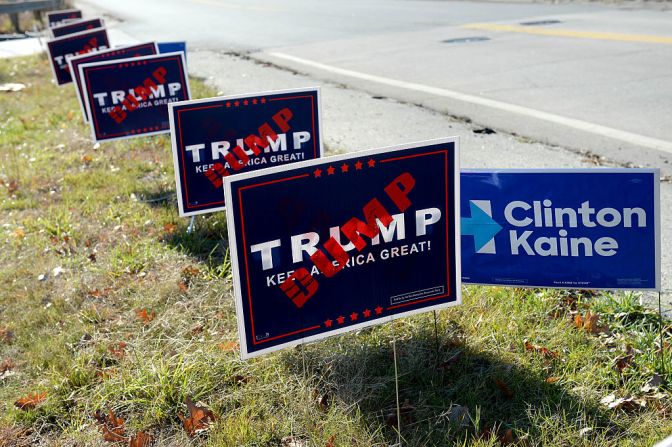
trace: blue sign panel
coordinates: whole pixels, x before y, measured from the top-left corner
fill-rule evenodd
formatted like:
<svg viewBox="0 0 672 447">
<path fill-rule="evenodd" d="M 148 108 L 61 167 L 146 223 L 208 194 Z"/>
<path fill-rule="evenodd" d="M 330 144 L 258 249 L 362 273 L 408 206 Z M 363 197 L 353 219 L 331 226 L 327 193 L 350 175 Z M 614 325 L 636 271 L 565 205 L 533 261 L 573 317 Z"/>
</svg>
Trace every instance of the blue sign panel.
<svg viewBox="0 0 672 447">
<path fill-rule="evenodd" d="M 63 23 L 66 21 L 80 19 L 82 18 L 82 11 L 77 9 L 70 9 L 66 10 L 51 11 L 46 13 L 48 27 L 51 28 L 58 25 Z"/>
<path fill-rule="evenodd" d="M 166 133 L 170 131 L 168 116 L 168 104 L 189 99 L 190 93 L 183 53 L 171 53 L 163 55 L 155 55 L 83 64 L 79 66 L 84 90 L 84 94 L 94 141 L 103 141 Z"/>
<path fill-rule="evenodd" d="M 660 277 L 659 171 L 650 169 L 579 169 L 575 170 L 531 170 L 463 171 L 461 179 L 462 278 L 465 283 L 520 286 L 593 289 L 660 289 Z"/>
<path fill-rule="evenodd" d="M 407 315 L 461 303 L 460 287 L 458 197 L 459 181 L 457 140 L 444 139 L 406 146 L 364 151 L 225 177 L 225 196 L 241 353 L 244 358 L 385 322 Z"/>
<path fill-rule="evenodd" d="M 114 60 L 158 54 L 155 41 L 145 43 L 122 47 L 118 47 L 114 49 L 72 57 L 68 58 L 69 69 L 72 74 L 73 79 L 85 122 L 89 123 L 89 119 L 83 91 L 83 85 L 81 79 L 80 65 L 93 62 Z"/>
<path fill-rule="evenodd" d="M 322 156 L 319 89 L 288 90 L 197 100 L 170 105 L 173 156 L 176 179 L 176 186 L 180 216 L 186 216 L 223 210 L 225 206 L 222 190 L 222 177 L 232 174 L 318 158 Z M 246 159 L 244 163 L 235 153 L 237 148 Z M 255 151 L 261 152 L 256 156 L 249 156 Z"/>
<path fill-rule="evenodd" d="M 67 60 L 68 57 L 94 52 L 106 49 L 110 47 L 108 36 L 105 28 L 99 28 L 52 39 L 47 42 L 48 53 L 53 74 L 58 85 L 61 85 L 72 82 L 70 70 Z"/>
<path fill-rule="evenodd" d="M 104 27 L 104 23 L 102 19 L 98 18 L 92 18 L 94 19 L 78 20 L 61 25 L 51 28 L 51 30 L 53 37 L 61 37 L 63 36 L 97 28 L 101 28 Z"/>
<path fill-rule="evenodd" d="M 186 42 L 182 41 L 178 41 L 174 42 L 159 42 L 158 47 L 159 53 L 184 52 L 186 57 L 187 50 L 186 47 Z"/>
</svg>

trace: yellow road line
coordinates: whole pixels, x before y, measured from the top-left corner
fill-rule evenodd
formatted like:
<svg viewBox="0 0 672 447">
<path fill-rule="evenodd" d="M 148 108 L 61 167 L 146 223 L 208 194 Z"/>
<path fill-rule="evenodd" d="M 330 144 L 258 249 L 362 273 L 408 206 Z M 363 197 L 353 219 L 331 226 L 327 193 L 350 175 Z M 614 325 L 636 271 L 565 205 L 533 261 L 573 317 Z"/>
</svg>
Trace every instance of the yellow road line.
<svg viewBox="0 0 672 447">
<path fill-rule="evenodd" d="M 637 42 L 663 44 L 672 44 L 672 37 L 649 35 L 644 35 L 600 32 L 582 31 L 562 29 L 544 28 L 524 26 L 484 23 L 463 24 L 462 28 L 495 31 L 525 33 L 529 34 L 551 36 L 590 39 L 632 42 Z"/>
</svg>

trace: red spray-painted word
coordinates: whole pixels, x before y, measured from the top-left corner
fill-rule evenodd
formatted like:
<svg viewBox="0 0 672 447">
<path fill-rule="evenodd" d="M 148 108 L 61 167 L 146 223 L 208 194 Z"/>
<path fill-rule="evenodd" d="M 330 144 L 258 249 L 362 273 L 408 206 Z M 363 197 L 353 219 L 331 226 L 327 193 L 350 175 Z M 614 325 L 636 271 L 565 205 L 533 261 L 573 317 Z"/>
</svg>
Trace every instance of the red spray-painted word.
<svg viewBox="0 0 672 447">
<path fill-rule="evenodd" d="M 247 136 L 244 140 L 244 145 L 248 147 L 250 152 L 246 151 L 240 144 L 226 154 L 223 158 L 229 166 L 235 171 L 242 169 L 250 160 L 250 155 L 255 156 L 259 155 L 271 142 L 275 142 L 278 138 L 277 134 L 267 121 L 258 128 L 258 135 L 253 133 Z M 223 183 L 222 178 L 231 174 L 222 163 L 217 162 L 209 169 L 205 173 L 206 176 L 216 188 L 220 188 Z M 272 120 L 281 131 L 285 133 L 289 131 L 290 127 L 288 123 L 293 116 L 292 111 L 288 108 L 284 108 L 273 115 Z"/>
<path fill-rule="evenodd" d="M 83 47 L 83 49 L 74 53 L 70 53 L 62 55 L 54 56 L 54 61 L 61 67 L 69 73 L 69 67 L 66 62 L 66 61 L 69 56 L 73 56 L 85 54 L 107 48 L 105 45 L 98 46 L 98 37 L 92 37 Z"/>
<path fill-rule="evenodd" d="M 368 245 L 361 235 L 373 238 L 379 234 L 380 230 L 376 220 L 379 220 L 386 228 L 394 219 L 377 198 L 373 198 L 363 207 L 364 221 L 354 217 L 349 220 L 341 227 L 341 231 L 353 244 L 358 251 L 362 250 Z M 282 283 L 278 286 L 289 297 L 299 309 L 318 291 L 318 282 L 311 275 L 307 269 L 302 267 L 298 269 Z M 330 278 L 344 268 L 349 259 L 349 255 L 342 246 L 334 237 L 330 237 L 323 246 L 335 261 L 331 261 L 323 251 L 318 249 L 310 258 L 321 273 Z M 385 193 L 402 213 L 412 205 L 408 195 L 415 185 L 415 179 L 410 173 L 406 172 L 396 178 L 384 188 Z"/>
<path fill-rule="evenodd" d="M 139 107 L 140 103 L 139 101 L 146 101 L 152 94 L 152 90 L 156 91 L 158 87 L 157 83 L 162 84 L 166 83 L 166 78 L 167 70 L 163 67 L 159 67 L 153 72 L 151 77 L 147 77 L 144 81 L 143 84 L 137 87 L 123 99 L 121 104 L 114 107 L 110 113 L 110 115 L 115 121 L 118 124 L 122 123 L 127 116 L 127 112 L 135 111 Z"/>
</svg>

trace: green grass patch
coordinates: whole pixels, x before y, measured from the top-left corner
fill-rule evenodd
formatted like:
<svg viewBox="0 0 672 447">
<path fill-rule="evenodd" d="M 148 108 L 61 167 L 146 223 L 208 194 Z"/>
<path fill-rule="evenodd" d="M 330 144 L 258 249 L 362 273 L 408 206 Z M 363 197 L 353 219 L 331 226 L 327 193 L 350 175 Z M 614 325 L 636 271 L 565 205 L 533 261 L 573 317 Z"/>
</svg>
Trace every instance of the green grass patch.
<svg viewBox="0 0 672 447">
<path fill-rule="evenodd" d="M 177 217 L 169 138 L 165 136 L 92 145 L 71 86 L 54 87 L 45 57 L 0 60 L 0 82 L 24 82 L 26 90 L 0 95 L 0 235 L 0 445 L 106 445 L 93 417 L 94 411 L 111 409 L 125 421 L 128 434 L 141 430 L 153 435 L 155 445 L 261 446 L 386 446 L 397 442 L 393 342 L 397 345 L 403 446 L 493 446 L 509 443 L 524 446 L 648 446 L 672 433 L 670 382 L 669 320 L 661 348 L 658 315 L 640 304 L 637 294 L 573 294 L 567 291 L 484 287 L 464 287 L 464 305 L 437 313 L 436 331 L 432 312 L 244 362 L 231 347 L 237 336 L 225 218 L 223 213 L 197 218 L 196 232 L 186 234 L 187 220 Z M 219 418 L 208 432 L 192 440 L 186 433 L 177 415 L 186 413 L 186 397 L 212 409 Z M 22 396 L 45 392 L 47 397 L 33 409 L 19 410 L 13 403 Z M 598 313 L 600 330 L 577 329 L 574 318 Z M 190 81 L 195 98 L 213 94 L 201 81 Z M 613 393 L 617 404 L 610 408 L 600 401 Z"/>
</svg>

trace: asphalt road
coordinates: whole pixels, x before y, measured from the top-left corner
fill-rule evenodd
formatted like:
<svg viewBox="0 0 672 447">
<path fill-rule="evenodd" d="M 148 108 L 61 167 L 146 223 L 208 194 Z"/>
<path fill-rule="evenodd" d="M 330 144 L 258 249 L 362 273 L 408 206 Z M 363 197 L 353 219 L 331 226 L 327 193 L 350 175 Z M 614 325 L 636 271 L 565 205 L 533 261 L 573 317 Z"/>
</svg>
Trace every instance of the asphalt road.
<svg viewBox="0 0 672 447">
<path fill-rule="evenodd" d="M 123 21 L 118 27 L 138 39 L 187 40 L 190 48 L 244 53 L 307 73 L 318 79 L 335 81 L 377 94 L 393 97 L 457 116 L 464 116 L 484 125 L 578 150 L 587 150 L 620 163 L 661 167 L 665 175 L 672 175 L 672 69 L 672 9 L 576 3 L 561 4 L 388 0 L 248 0 L 244 1 L 214 0 L 87 0 L 81 3 L 102 7 Z"/>
<path fill-rule="evenodd" d="M 461 136 L 463 167 L 533 167 L 640 166 L 659 167 L 664 175 L 672 176 L 672 11 L 659 4 L 655 7 L 573 3 L 564 4 L 393 0 L 245 0 L 114 0 L 85 0 L 76 2 L 90 15 L 103 11 L 111 18 L 113 45 L 135 40 L 187 40 L 190 72 L 207 78 L 224 94 L 322 84 L 325 140 L 329 148 L 348 151 L 451 135 Z M 663 288 L 672 290 L 672 182 L 661 184 L 663 243 Z M 494 135 L 473 135 L 474 127 L 490 126 L 499 132 Z M 666 293 L 667 308 L 672 309 L 672 293 Z"/>
</svg>

